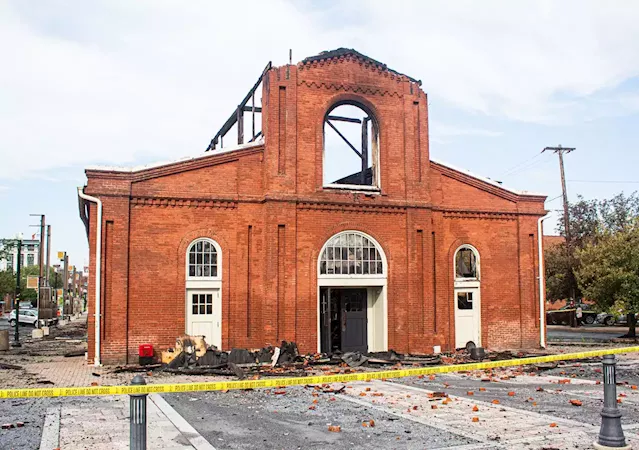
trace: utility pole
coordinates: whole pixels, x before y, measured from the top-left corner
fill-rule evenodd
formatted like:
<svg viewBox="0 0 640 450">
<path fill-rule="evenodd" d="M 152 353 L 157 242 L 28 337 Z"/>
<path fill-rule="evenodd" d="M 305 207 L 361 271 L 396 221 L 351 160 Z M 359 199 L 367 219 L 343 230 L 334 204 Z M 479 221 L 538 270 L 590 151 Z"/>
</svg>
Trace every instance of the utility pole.
<svg viewBox="0 0 640 450">
<path fill-rule="evenodd" d="M 46 250 L 46 268 L 45 275 L 46 285 L 50 287 L 50 279 L 49 281 L 50 273 L 50 254 L 51 250 L 50 246 L 51 232 L 51 225 L 47 225 L 47 229 Z"/>
<path fill-rule="evenodd" d="M 43 316 L 42 312 L 45 305 L 42 304 L 43 294 L 45 284 L 44 283 L 44 264 L 45 260 L 44 256 L 45 248 L 45 214 L 30 214 L 30 216 L 40 216 L 40 240 L 38 252 L 39 260 L 38 259 L 39 271 L 38 287 L 37 300 L 38 320 L 40 320 Z"/>
<path fill-rule="evenodd" d="M 570 241 L 569 213 L 568 210 L 568 203 L 566 185 L 564 169 L 563 158 L 563 153 L 569 153 L 576 150 L 575 148 L 566 148 L 559 145 L 556 147 L 545 147 L 541 152 L 550 151 L 558 154 L 559 159 L 562 190 L 563 199 L 564 217 L 565 237 L 567 241 L 568 245 Z"/>
<path fill-rule="evenodd" d="M 563 157 L 563 153 L 569 153 L 576 150 L 575 148 L 562 147 L 560 144 L 556 147 L 545 147 L 541 152 L 550 151 L 558 154 L 559 160 L 561 180 L 563 201 L 565 238 L 566 240 L 567 258 L 571 280 L 571 299 L 575 301 L 575 296 L 574 283 L 575 279 L 571 262 L 571 248 L 572 242 L 571 240 L 568 203 L 564 168 Z M 571 326 L 575 328 L 578 324 L 574 313 L 571 317 Z"/>
</svg>

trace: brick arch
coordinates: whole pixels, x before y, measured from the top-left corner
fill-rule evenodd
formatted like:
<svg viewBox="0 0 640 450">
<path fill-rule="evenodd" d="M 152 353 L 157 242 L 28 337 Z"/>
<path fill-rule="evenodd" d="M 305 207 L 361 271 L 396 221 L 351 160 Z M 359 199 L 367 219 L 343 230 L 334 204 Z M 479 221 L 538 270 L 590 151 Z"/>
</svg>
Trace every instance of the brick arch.
<svg viewBox="0 0 640 450">
<path fill-rule="evenodd" d="M 378 133 L 378 140 L 380 135 L 381 115 L 376 106 L 367 98 L 365 96 L 354 93 L 346 92 L 342 92 L 329 96 L 324 102 L 323 109 L 325 112 L 323 118 L 322 126 L 324 126 L 324 120 L 333 109 L 343 105 L 351 105 L 356 106 L 362 109 L 370 115 L 375 123 Z"/>
<path fill-rule="evenodd" d="M 379 236 L 374 230 L 360 222 L 350 221 L 344 221 L 330 228 L 323 234 L 315 240 L 314 247 L 311 252 L 311 261 L 314 265 L 317 279 L 317 264 L 320 253 L 325 243 L 333 236 L 343 231 L 352 230 L 361 232 L 369 235 L 374 238 L 383 251 L 387 264 L 387 277 L 389 277 L 392 258 L 389 247 L 381 240 Z"/>
</svg>

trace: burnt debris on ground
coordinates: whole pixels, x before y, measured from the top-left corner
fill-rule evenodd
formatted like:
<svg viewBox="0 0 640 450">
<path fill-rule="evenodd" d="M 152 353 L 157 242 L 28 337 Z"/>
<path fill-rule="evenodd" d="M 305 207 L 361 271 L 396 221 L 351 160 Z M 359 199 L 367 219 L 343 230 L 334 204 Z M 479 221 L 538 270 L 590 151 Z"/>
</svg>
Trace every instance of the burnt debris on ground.
<svg viewBox="0 0 640 450">
<path fill-rule="evenodd" d="M 255 379 L 272 376 L 300 376 L 324 374 L 340 374 L 371 370 L 377 370 L 382 367 L 421 367 L 435 365 L 447 365 L 477 362 L 467 350 L 432 355 L 410 354 L 405 355 L 392 350 L 381 352 L 345 352 L 300 354 L 295 342 L 282 341 L 280 346 L 268 346 L 258 349 L 234 348 L 230 351 L 223 351 L 207 344 L 203 336 L 194 336 L 184 335 L 177 338 L 175 346 L 160 353 L 160 362 L 151 364 L 122 366 L 117 368 L 116 372 L 156 371 L 168 373 L 190 375 L 215 375 L 235 377 L 239 379 Z M 502 352 L 485 352 L 482 360 L 489 361 L 539 356 L 543 353 L 529 353 L 510 351 Z M 537 369 L 547 369 L 542 366 Z"/>
</svg>

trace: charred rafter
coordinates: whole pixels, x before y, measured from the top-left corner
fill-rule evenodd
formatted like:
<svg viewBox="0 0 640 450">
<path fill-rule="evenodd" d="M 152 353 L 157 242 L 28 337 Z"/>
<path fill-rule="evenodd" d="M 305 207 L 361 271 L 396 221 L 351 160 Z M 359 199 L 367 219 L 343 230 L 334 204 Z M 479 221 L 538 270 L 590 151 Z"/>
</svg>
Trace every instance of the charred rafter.
<svg viewBox="0 0 640 450">
<path fill-rule="evenodd" d="M 252 112 L 252 135 L 250 142 L 255 141 L 261 135 L 261 131 L 256 135 L 255 128 L 255 113 L 262 113 L 262 107 L 255 107 L 255 93 L 257 89 L 262 82 L 266 74 L 272 68 L 272 64 L 270 61 L 265 68 L 257 81 L 238 106 L 234 112 L 224 124 L 211 141 L 206 151 L 215 150 L 218 144 L 223 145 L 223 139 L 232 127 L 237 124 L 237 140 L 238 144 L 244 144 L 244 112 Z M 248 107 L 249 100 L 251 103 Z"/>
</svg>

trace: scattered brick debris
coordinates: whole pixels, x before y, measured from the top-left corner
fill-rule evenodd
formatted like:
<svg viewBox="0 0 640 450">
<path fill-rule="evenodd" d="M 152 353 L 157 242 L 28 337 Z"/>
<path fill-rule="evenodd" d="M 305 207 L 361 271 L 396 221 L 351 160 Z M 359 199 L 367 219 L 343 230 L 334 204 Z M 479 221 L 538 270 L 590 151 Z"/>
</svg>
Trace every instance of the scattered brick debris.
<svg viewBox="0 0 640 450">
<path fill-rule="evenodd" d="M 480 386 L 479 391 L 484 392 L 486 391 L 486 388 L 482 387 L 481 388 Z"/>
<path fill-rule="evenodd" d="M 493 402 L 491 403 L 496 404 L 500 404 L 500 401 L 496 399 L 495 399 L 491 401 Z"/>
<path fill-rule="evenodd" d="M 474 407 L 472 409 L 473 412 L 475 412 L 479 411 L 479 409 L 477 405 L 474 405 Z"/>
<path fill-rule="evenodd" d="M 511 391 L 509 393 L 508 391 L 508 396 L 512 397 L 515 396 L 515 392 Z"/>
<path fill-rule="evenodd" d="M 550 427 L 555 428 L 553 427 L 557 427 L 557 424 L 556 423 L 552 423 L 551 422 Z"/>
<path fill-rule="evenodd" d="M 576 406 L 582 406 L 582 401 L 576 399 L 572 399 L 568 402 L 573 405 Z"/>
<path fill-rule="evenodd" d="M 431 405 L 431 409 L 437 409 L 437 405 L 433 404 Z"/>
<path fill-rule="evenodd" d="M 284 390 L 277 390 L 273 392 L 276 395 L 282 395 L 286 394 L 286 391 Z"/>
<path fill-rule="evenodd" d="M 467 394 L 469 396 L 473 396 L 474 394 L 474 392 L 472 391 L 468 391 Z"/>
<path fill-rule="evenodd" d="M 341 426 L 339 425 L 329 425 L 328 427 L 328 431 L 333 432 L 341 432 Z"/>
<path fill-rule="evenodd" d="M 537 387 L 536 390 L 538 392 L 542 392 L 545 390 L 541 387 Z"/>
<path fill-rule="evenodd" d="M 371 427 L 375 427 L 375 422 L 372 418 L 370 421 L 369 419 L 369 426 Z"/>
<path fill-rule="evenodd" d="M 472 418 L 472 422 L 476 423 L 479 422 L 479 418 L 475 416 Z"/>
</svg>

